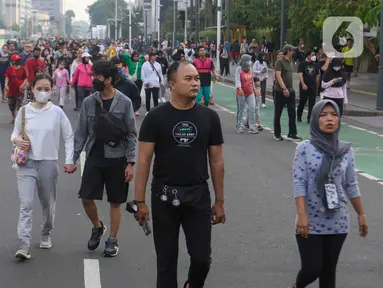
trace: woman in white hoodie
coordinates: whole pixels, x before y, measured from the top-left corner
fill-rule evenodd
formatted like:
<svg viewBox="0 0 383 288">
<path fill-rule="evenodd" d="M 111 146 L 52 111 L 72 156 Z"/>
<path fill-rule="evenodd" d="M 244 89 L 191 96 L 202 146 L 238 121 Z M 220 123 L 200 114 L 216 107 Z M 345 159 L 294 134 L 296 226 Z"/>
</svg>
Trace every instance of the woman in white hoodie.
<svg viewBox="0 0 383 288">
<path fill-rule="evenodd" d="M 21 245 L 20 249 L 16 252 L 15 257 L 24 260 L 31 258 L 30 253 L 34 193 L 37 189 L 43 213 L 40 248 L 48 250 L 51 246 L 51 231 L 54 225 L 56 198 L 56 191 L 59 172 L 58 159 L 58 153 L 61 134 L 64 140 L 66 156 L 64 171 L 68 173 L 72 173 L 76 170 L 76 166 L 73 161 L 74 144 L 72 127 L 68 119 L 63 110 L 49 101 L 52 93 L 53 81 L 49 75 L 41 74 L 35 77 L 32 85 L 35 101 L 24 106 L 18 113 L 11 139 L 13 143 L 23 150 L 29 149 L 28 160 L 22 165 L 16 165 L 17 177 L 17 181 L 20 203 L 20 212 L 18 226 L 18 234 Z M 20 136 L 22 123 L 22 109 L 25 109 L 25 133 L 30 140 L 25 140 Z"/>
</svg>

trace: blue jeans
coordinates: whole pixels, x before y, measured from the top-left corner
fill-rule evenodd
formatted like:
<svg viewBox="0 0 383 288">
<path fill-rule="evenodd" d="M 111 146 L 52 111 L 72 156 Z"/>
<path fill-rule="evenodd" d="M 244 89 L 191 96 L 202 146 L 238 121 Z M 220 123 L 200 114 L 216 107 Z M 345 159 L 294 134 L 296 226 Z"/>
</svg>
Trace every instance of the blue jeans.
<svg viewBox="0 0 383 288">
<path fill-rule="evenodd" d="M 254 130 L 256 130 L 256 99 L 254 95 L 255 94 L 252 94 L 248 96 L 236 96 L 237 104 L 237 123 L 236 128 L 238 129 L 242 128 L 243 130 L 243 117 L 245 108 L 245 104 L 247 104 L 248 108 L 247 112 L 247 116 L 249 124 L 249 129 Z"/>
<path fill-rule="evenodd" d="M 202 99 L 202 95 L 204 98 L 204 106 L 208 106 L 210 101 L 210 98 L 211 86 L 201 86 L 196 100 L 197 103 L 200 104 Z"/>
</svg>

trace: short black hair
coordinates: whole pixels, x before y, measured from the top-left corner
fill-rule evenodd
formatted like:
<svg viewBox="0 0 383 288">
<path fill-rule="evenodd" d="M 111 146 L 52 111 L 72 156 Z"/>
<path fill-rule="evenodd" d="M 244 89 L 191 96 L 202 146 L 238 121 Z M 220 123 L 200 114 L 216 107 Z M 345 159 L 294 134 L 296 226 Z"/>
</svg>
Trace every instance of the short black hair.
<svg viewBox="0 0 383 288">
<path fill-rule="evenodd" d="M 33 50 L 34 51 L 38 51 L 40 53 L 41 52 L 41 48 L 37 46 L 35 46 Z"/>
<path fill-rule="evenodd" d="M 192 65 L 189 61 L 185 60 L 181 60 L 183 61 L 176 61 L 172 64 L 170 66 L 167 73 L 167 78 L 168 82 L 172 81 L 174 76 L 178 71 L 179 67 L 182 65 L 186 66 L 187 65 Z"/>
<path fill-rule="evenodd" d="M 36 87 L 35 86 L 37 82 L 37 81 L 45 79 L 49 80 L 49 81 L 51 85 L 51 89 L 53 86 L 53 80 L 51 76 L 47 74 L 39 74 L 37 75 L 36 75 L 32 83 L 32 87 Z"/>
<path fill-rule="evenodd" d="M 207 50 L 206 49 L 203 45 L 199 45 L 201 46 L 198 46 L 197 50 L 199 53 L 199 50 L 203 48 L 203 49 Z"/>
<path fill-rule="evenodd" d="M 112 78 L 112 82 L 111 80 L 112 85 L 114 84 L 117 76 L 118 71 L 114 64 L 110 61 L 102 60 L 98 60 L 93 63 L 92 70 L 95 74 L 100 75 L 102 75 L 105 79 Z"/>
<path fill-rule="evenodd" d="M 306 56 L 310 56 L 311 53 L 316 51 L 311 50 L 308 50 L 306 53 Z"/>
<path fill-rule="evenodd" d="M 123 61 L 119 58 L 121 57 L 115 56 L 113 56 L 111 60 L 111 62 L 115 65 L 123 63 L 121 62 Z"/>
</svg>

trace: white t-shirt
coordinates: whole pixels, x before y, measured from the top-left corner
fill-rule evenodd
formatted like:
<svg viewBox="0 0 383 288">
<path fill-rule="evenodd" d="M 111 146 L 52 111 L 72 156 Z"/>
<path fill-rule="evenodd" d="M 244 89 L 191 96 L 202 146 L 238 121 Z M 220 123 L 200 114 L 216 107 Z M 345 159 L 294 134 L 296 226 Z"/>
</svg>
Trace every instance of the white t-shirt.
<svg viewBox="0 0 383 288">
<path fill-rule="evenodd" d="M 26 122 L 25 127 L 25 131 L 31 142 L 31 148 L 28 157 L 33 160 L 57 160 L 60 142 L 60 137 L 62 134 L 65 144 L 66 159 L 65 164 L 73 164 L 74 146 L 74 136 L 71 124 L 66 115 L 61 108 L 50 102 L 41 109 L 37 109 L 32 106 L 32 103 L 28 103 L 25 107 L 25 116 Z M 20 135 L 21 131 L 22 117 L 22 109 L 20 109 L 17 116 L 11 140 Z"/>
</svg>

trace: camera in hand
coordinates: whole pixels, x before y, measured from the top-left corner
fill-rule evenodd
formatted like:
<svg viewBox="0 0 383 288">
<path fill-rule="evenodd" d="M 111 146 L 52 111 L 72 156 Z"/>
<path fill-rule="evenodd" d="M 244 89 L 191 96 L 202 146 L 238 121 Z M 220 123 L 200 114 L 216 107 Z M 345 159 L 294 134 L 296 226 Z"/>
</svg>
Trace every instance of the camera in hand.
<svg viewBox="0 0 383 288">
<path fill-rule="evenodd" d="M 128 202 L 126 207 L 126 211 L 127 211 L 132 214 L 135 218 L 137 221 L 137 215 L 138 209 L 137 205 L 133 202 Z M 146 220 L 144 219 L 142 219 L 143 225 L 142 225 L 145 235 L 147 236 L 151 234 L 151 230 L 150 226 Z"/>
</svg>

